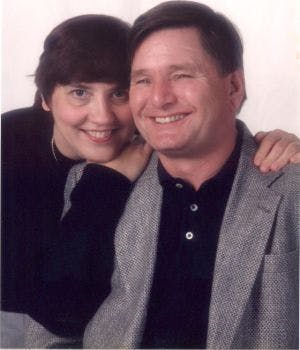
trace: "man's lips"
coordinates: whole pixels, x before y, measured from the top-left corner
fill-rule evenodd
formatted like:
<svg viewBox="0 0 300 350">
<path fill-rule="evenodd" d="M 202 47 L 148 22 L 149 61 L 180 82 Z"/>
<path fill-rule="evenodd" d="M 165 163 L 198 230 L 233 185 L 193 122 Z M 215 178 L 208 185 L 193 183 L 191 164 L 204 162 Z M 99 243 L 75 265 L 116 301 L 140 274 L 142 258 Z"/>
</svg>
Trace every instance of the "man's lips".
<svg viewBox="0 0 300 350">
<path fill-rule="evenodd" d="M 163 124 L 168 124 L 176 122 L 183 119 L 188 116 L 189 113 L 179 113 L 175 114 L 162 116 L 151 116 L 150 118 L 156 122 L 154 123 Z"/>
</svg>

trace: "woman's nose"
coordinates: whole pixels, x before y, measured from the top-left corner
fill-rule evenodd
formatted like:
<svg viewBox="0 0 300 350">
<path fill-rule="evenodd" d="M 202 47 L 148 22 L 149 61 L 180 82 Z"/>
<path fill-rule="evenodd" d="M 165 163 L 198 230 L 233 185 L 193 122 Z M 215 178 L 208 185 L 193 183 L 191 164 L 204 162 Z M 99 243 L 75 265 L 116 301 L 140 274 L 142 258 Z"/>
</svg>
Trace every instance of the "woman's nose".
<svg viewBox="0 0 300 350">
<path fill-rule="evenodd" d="M 100 97 L 93 99 L 89 113 L 89 119 L 94 122 L 98 124 L 112 123 L 115 119 L 115 115 L 111 104 L 109 100 L 104 97 Z"/>
</svg>

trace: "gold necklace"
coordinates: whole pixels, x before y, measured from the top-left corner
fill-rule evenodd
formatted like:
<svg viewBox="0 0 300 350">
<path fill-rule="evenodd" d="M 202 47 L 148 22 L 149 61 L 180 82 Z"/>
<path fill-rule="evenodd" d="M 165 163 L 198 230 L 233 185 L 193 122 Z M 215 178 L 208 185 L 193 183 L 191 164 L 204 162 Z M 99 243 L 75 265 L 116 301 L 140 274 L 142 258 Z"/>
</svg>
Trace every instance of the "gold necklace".
<svg viewBox="0 0 300 350">
<path fill-rule="evenodd" d="M 51 144 L 51 148 L 52 154 L 54 158 L 56 161 L 57 163 L 58 161 L 58 160 L 55 150 L 54 140 L 54 136 L 52 136 L 50 144 Z"/>
</svg>

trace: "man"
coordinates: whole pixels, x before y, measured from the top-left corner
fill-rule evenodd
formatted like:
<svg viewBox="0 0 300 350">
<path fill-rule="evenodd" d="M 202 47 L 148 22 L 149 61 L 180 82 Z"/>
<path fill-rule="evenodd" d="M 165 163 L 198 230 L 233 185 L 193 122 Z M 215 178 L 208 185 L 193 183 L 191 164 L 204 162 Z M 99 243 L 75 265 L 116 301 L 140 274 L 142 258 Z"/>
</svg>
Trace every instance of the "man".
<svg viewBox="0 0 300 350">
<path fill-rule="evenodd" d="M 173 1 L 159 5 L 138 18 L 133 27 L 131 41 L 132 66 L 130 96 L 131 106 L 136 124 L 145 139 L 157 152 L 132 192 L 117 230 L 115 240 L 115 265 L 111 292 L 87 327 L 84 337 L 84 348 L 297 348 L 297 235 L 299 231 L 299 188 L 300 166 L 288 166 L 278 173 L 261 174 L 251 162 L 257 146 L 245 125 L 235 119 L 245 98 L 241 40 L 235 28 L 225 17 L 198 3 L 186 1 Z"/>
<path fill-rule="evenodd" d="M 297 234 L 299 230 L 299 167 L 288 166 L 281 173 L 261 175 L 251 162 L 256 148 L 255 142 L 245 126 L 234 119 L 245 98 L 241 40 L 235 28 L 227 19 L 201 4 L 190 2 L 167 2 L 156 7 L 137 19 L 133 28 L 131 40 L 132 67 L 130 97 L 135 123 L 146 140 L 157 152 L 159 160 L 153 159 L 132 193 L 117 232 L 116 241 L 116 261 L 112 292 L 89 325 L 85 334 L 85 344 L 90 347 L 196 348 L 297 348 Z"/>
</svg>

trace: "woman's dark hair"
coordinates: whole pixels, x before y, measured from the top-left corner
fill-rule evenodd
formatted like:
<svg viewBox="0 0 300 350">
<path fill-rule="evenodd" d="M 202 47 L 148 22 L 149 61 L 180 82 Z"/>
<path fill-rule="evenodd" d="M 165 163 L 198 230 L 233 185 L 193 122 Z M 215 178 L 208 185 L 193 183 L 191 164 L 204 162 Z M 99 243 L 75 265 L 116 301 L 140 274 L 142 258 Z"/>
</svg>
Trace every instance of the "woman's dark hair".
<svg viewBox="0 0 300 350">
<path fill-rule="evenodd" d="M 135 52 L 144 39 L 154 32 L 162 29 L 171 28 L 194 27 L 198 30 L 203 48 L 214 58 L 221 73 L 226 74 L 230 73 L 239 68 L 243 68 L 243 45 L 239 33 L 233 24 L 223 15 L 215 12 L 207 6 L 193 1 L 166 1 L 154 7 L 136 19 L 133 25 L 129 41 L 129 48 L 130 60 L 132 61 Z"/>
<path fill-rule="evenodd" d="M 56 85 L 59 84 L 64 85 L 76 82 L 108 82 L 117 83 L 123 87 L 127 87 L 129 83 L 129 74 L 130 68 L 128 60 L 128 52 L 127 48 L 130 26 L 126 23 L 114 17 L 94 14 L 96 15 L 83 15 L 66 20 L 53 29 L 44 42 L 44 51 L 40 57 L 39 64 L 35 73 L 35 82 L 39 92 L 47 102 L 50 99 Z"/>
</svg>

